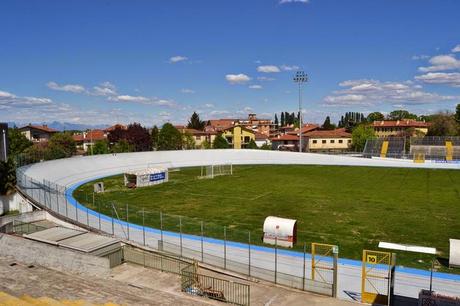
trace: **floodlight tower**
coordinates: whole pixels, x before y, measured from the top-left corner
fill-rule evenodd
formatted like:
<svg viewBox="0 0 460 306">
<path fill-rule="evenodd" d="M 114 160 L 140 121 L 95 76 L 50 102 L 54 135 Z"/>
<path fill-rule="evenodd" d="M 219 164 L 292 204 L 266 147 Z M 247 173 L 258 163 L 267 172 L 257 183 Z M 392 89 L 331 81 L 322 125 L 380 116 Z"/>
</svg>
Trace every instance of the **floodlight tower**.
<svg viewBox="0 0 460 306">
<path fill-rule="evenodd" d="M 302 85 L 307 82 L 308 82 L 308 78 L 307 74 L 303 71 L 297 71 L 295 77 L 294 75 L 293 81 L 298 84 L 299 88 L 299 152 L 302 152 Z"/>
</svg>

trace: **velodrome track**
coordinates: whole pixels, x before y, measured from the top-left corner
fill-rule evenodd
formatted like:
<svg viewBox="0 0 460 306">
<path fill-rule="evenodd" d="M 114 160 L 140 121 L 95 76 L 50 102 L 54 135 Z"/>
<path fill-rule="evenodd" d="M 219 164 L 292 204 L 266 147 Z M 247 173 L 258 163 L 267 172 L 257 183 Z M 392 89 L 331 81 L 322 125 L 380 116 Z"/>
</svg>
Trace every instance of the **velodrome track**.
<svg viewBox="0 0 460 306">
<path fill-rule="evenodd" d="M 427 162 L 422 164 L 417 164 L 409 160 L 383 159 L 371 159 L 337 155 L 331 155 L 253 150 L 191 150 L 183 151 L 145 152 L 102 155 L 55 160 L 24 166 L 19 170 L 26 176 L 33 179 L 33 182 L 20 179 L 20 184 L 30 197 L 56 212 L 74 219 L 111 234 L 113 229 L 115 235 L 126 240 L 128 228 L 125 223 L 86 209 L 75 201 L 72 196 L 72 191 L 85 182 L 98 178 L 122 173 L 127 170 L 133 170 L 162 165 L 169 167 L 181 167 L 228 163 L 237 165 L 252 164 L 293 164 L 391 167 L 447 169 L 460 169 L 460 164 Z M 361 261 L 339 259 L 338 293 L 339 298 L 359 300 L 361 288 Z M 417 297 L 419 289 L 429 289 L 429 272 L 420 270 L 397 267 L 396 273 L 395 294 L 410 297 Z M 292 275 L 301 278 L 303 274 L 303 254 L 292 251 L 278 250 L 277 270 L 280 274 L 279 281 L 283 281 L 282 275 Z M 246 274 L 249 258 L 247 245 L 239 243 L 226 243 L 226 258 L 234 265 L 226 267 Z M 257 273 L 273 274 L 275 261 L 273 249 L 253 246 L 251 250 L 251 266 L 260 268 Z M 460 296 L 460 276 L 442 273 L 434 273 L 433 290 L 446 294 Z M 205 260 L 221 266 L 224 254 L 222 241 L 211 239 L 205 239 L 204 248 L 206 255 Z M 183 256 L 200 258 L 201 242 L 199 237 L 183 235 Z M 179 238 L 178 233 L 164 232 L 163 237 L 165 248 L 170 247 L 170 251 L 178 252 Z M 65 192 L 47 197 L 42 184 L 47 181 L 65 187 Z M 146 228 L 146 244 L 156 248 L 160 239 L 160 230 Z M 129 229 L 129 239 L 143 244 L 143 227 L 130 224 Z M 311 263 L 307 257 L 306 276 L 310 276 Z M 252 274 L 257 277 L 256 268 Z"/>
</svg>

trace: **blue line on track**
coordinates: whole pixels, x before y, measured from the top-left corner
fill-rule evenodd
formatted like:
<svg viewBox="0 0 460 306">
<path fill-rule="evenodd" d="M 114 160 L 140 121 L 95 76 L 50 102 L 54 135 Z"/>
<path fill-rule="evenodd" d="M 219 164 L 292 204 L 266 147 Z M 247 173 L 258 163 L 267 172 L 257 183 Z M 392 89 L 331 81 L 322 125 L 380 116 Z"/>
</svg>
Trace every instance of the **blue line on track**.
<svg viewBox="0 0 460 306">
<path fill-rule="evenodd" d="M 87 208 L 79 203 L 73 196 L 73 191 L 82 185 L 91 181 L 106 177 L 102 176 L 85 180 L 71 185 L 69 189 L 67 189 L 66 198 L 71 205 L 85 212 L 86 212 Z M 396 271 L 402 273 L 428 277 L 430 276 L 430 271 L 400 266 L 396 266 Z M 451 280 L 460 282 L 460 275 L 438 272 L 434 272 L 433 277 L 441 279 Z M 358 267 L 362 267 L 362 261 L 343 258 L 339 258 L 338 264 Z M 295 257 L 303 258 L 304 254 L 301 252 L 278 249 L 277 253 L 281 255 Z M 255 250 L 268 253 L 274 253 L 274 248 L 251 245 L 251 251 Z M 226 245 L 243 249 L 248 249 L 248 244 L 240 243 L 238 242 L 226 241 Z M 209 243 L 224 245 L 224 241 L 219 239 L 204 237 L 203 241 Z M 201 241 L 201 237 L 187 234 L 182 234 L 182 237 L 191 240 Z M 179 233 L 167 231 L 163 231 L 163 235 L 174 237 L 180 237 Z M 160 234 L 161 230 L 148 227 L 145 227 L 145 231 L 151 233 Z M 137 224 L 129 223 L 129 228 L 134 228 L 139 230 L 143 230 L 143 227 Z M 126 227 L 128 223 L 114 218 L 113 222 Z M 88 208 L 88 214 L 98 217 L 99 213 Z M 112 223 L 112 218 L 108 216 L 101 214 L 101 218 Z M 311 259 L 311 255 L 307 253 L 306 257 Z M 324 260 L 332 260 L 328 256 Z"/>
</svg>

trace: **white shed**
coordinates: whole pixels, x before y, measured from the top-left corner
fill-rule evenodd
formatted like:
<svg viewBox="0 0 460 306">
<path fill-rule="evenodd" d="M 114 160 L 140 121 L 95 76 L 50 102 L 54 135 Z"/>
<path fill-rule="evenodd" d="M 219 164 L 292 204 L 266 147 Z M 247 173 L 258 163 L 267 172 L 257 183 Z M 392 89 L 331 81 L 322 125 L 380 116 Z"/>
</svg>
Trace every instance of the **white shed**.
<svg viewBox="0 0 460 306">
<path fill-rule="evenodd" d="M 264 234 L 263 238 L 263 242 L 269 244 L 275 245 L 276 244 L 283 247 L 293 247 L 296 242 L 297 238 L 297 220 L 291 219 L 282 218 L 270 216 L 265 219 L 263 227 Z"/>
<path fill-rule="evenodd" d="M 141 170 L 129 171 L 124 173 L 124 182 L 125 186 L 132 187 L 142 187 L 154 185 L 163 183 L 168 181 L 168 168 L 156 168 L 149 168 Z"/>
<path fill-rule="evenodd" d="M 460 267 L 460 240 L 458 239 L 449 239 L 450 245 L 449 263 L 449 267 Z"/>
</svg>

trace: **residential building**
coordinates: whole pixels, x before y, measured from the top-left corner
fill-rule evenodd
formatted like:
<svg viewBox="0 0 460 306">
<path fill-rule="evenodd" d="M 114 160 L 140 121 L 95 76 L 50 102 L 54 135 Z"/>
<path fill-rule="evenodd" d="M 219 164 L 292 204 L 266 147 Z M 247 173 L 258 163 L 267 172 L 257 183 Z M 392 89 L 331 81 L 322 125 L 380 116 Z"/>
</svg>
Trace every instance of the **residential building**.
<svg viewBox="0 0 460 306">
<path fill-rule="evenodd" d="M 234 126 L 241 126 L 258 133 L 266 135 L 268 137 L 270 136 L 271 132 L 275 131 L 277 127 L 271 119 L 261 119 L 257 118 L 256 114 L 249 114 L 247 119 L 226 119 L 208 120 L 205 131 L 210 131 L 219 132 Z"/>
<path fill-rule="evenodd" d="M 342 129 L 328 130 L 317 130 L 309 132 L 304 134 L 304 139 L 306 139 L 306 151 L 311 152 L 337 152 L 346 151 L 350 149 L 352 142 L 352 135 L 341 128 Z"/>
<path fill-rule="evenodd" d="M 72 136 L 77 146 L 77 148 L 81 149 L 85 152 L 89 152 L 88 151 L 91 147 L 93 145 L 98 141 L 105 140 L 107 139 L 107 134 L 106 130 L 102 130 L 94 129 L 96 130 L 91 130 L 80 134 L 76 134 Z"/>
<path fill-rule="evenodd" d="M 372 125 L 376 136 L 380 137 L 403 136 L 417 136 L 421 135 L 423 136 L 427 134 L 430 123 L 422 121 L 418 121 L 413 119 L 404 119 L 391 121 L 386 120 L 382 121 L 374 121 Z"/>
<path fill-rule="evenodd" d="M 301 130 L 302 135 L 304 135 L 309 132 L 316 130 L 317 130 L 321 127 L 317 124 L 307 123 L 308 124 L 304 124 Z M 286 134 L 295 135 L 299 136 L 299 128 L 292 129 L 286 131 Z"/>
<path fill-rule="evenodd" d="M 270 141 L 269 136 L 266 135 L 261 133 L 256 132 L 255 135 L 255 142 L 258 147 L 260 147 L 267 144 L 268 145 L 270 145 L 271 142 Z"/>
<path fill-rule="evenodd" d="M 113 131 L 118 128 L 122 129 L 123 130 L 127 130 L 127 126 L 122 124 L 116 124 L 114 125 L 109 127 L 105 129 L 104 128 L 104 132 L 108 134 L 109 133 Z"/>
<path fill-rule="evenodd" d="M 19 131 L 29 140 L 37 143 L 38 142 L 45 142 L 49 140 L 53 134 L 57 133 L 58 131 L 54 129 L 50 128 L 46 125 L 35 125 L 29 124 L 29 125 L 19 128 Z"/>
<path fill-rule="evenodd" d="M 212 145 L 213 142 L 218 132 L 211 131 L 207 132 L 208 131 L 202 131 L 194 129 L 187 128 L 183 126 L 175 126 L 180 132 L 184 134 L 186 133 L 190 134 L 193 138 L 195 142 L 195 147 L 198 148 L 203 148 L 203 143 L 207 142 L 208 144 Z"/>
<path fill-rule="evenodd" d="M 271 140 L 272 148 L 273 150 L 288 151 L 299 151 L 299 136 L 295 135 L 287 134 L 283 135 L 279 135 L 276 137 L 269 139 Z"/>
<path fill-rule="evenodd" d="M 222 135 L 227 141 L 234 149 L 240 149 L 244 148 L 248 145 L 251 140 L 255 141 L 255 132 L 242 126 L 237 125 L 226 129 L 222 131 Z"/>
</svg>

